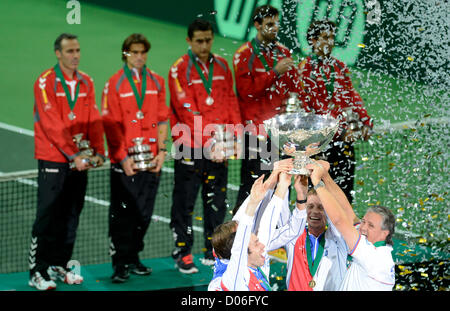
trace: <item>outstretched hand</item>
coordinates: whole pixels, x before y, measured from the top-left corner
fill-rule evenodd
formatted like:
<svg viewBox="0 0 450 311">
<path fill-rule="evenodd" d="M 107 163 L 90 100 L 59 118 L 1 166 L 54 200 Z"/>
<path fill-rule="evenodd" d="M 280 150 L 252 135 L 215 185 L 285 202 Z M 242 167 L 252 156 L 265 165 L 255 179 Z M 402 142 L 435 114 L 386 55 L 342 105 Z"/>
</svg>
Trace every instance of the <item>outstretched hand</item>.
<svg viewBox="0 0 450 311">
<path fill-rule="evenodd" d="M 264 176 L 264 174 L 257 179 L 255 181 L 252 186 L 250 193 L 250 202 L 258 204 L 264 197 L 266 193 L 268 188 L 267 186 L 268 185 L 263 182 Z"/>
<path fill-rule="evenodd" d="M 325 175 L 326 177 L 327 171 L 327 169 L 323 166 L 321 162 L 313 160 L 313 162 L 308 164 L 306 167 L 307 169 L 311 170 L 311 174 L 310 176 L 311 182 L 315 185 L 320 182 Z"/>
<path fill-rule="evenodd" d="M 293 158 L 290 158 L 279 161 L 274 162 L 274 167 L 272 172 L 268 179 L 265 182 L 267 189 L 269 189 L 274 188 L 278 181 L 279 175 L 282 172 L 288 172 L 293 169 Z"/>
</svg>

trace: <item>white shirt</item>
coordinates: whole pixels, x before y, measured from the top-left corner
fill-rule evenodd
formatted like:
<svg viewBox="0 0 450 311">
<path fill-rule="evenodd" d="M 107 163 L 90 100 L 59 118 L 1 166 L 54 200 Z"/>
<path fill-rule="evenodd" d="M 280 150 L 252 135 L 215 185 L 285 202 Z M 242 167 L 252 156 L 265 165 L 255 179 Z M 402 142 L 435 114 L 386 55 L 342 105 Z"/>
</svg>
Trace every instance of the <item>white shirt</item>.
<svg viewBox="0 0 450 311">
<path fill-rule="evenodd" d="M 243 203 L 233 219 L 239 222 L 231 252 L 231 256 L 230 260 L 221 260 L 221 262 L 227 265 L 226 269 L 222 276 L 216 278 L 211 281 L 208 287 L 208 291 L 219 291 L 223 290 L 238 291 L 249 291 L 250 272 L 248 266 L 248 246 L 251 234 L 255 229 L 256 221 L 259 220 L 258 233 L 258 239 L 262 244 L 267 245 L 275 233 L 275 227 L 278 222 L 281 210 L 284 203 L 287 199 L 287 194 L 284 200 L 276 196 L 272 196 L 273 191 L 268 191 L 265 197 L 259 205 L 254 217 L 247 216 L 244 212 L 249 201 L 249 196 Z M 270 259 L 267 255 L 267 248 L 264 253 L 265 261 L 264 265 L 260 268 L 266 276 L 269 276 L 270 268 Z"/>
<path fill-rule="evenodd" d="M 316 284 L 313 291 L 334 291 L 338 290 L 346 272 L 346 262 L 348 249 L 344 239 L 332 223 L 327 216 L 328 225 L 328 229 L 325 233 L 325 243 L 323 256 L 314 277 Z M 302 234 L 305 229 L 306 223 L 306 208 L 300 211 L 296 208 L 292 211 L 292 215 L 287 224 L 278 230 L 270 244 L 269 251 L 281 247 L 285 247 L 288 259 L 286 281 L 287 286 L 289 288 L 290 278 L 294 262 L 294 253 L 297 240 Z"/>
<path fill-rule="evenodd" d="M 395 265 L 391 253 L 393 249 L 390 245 L 376 247 L 371 243 L 367 239 L 364 235 L 360 235 L 359 239 L 353 250 L 349 255 L 352 256 L 352 261 L 343 280 L 340 290 L 345 291 L 391 291 L 395 283 Z"/>
</svg>

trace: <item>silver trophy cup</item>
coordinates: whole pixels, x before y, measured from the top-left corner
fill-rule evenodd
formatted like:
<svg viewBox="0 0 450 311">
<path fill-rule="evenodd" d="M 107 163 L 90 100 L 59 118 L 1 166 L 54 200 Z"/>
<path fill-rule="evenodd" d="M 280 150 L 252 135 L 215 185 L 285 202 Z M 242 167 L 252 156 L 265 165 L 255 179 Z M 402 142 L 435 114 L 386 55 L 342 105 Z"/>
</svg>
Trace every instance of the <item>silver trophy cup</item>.
<svg viewBox="0 0 450 311">
<path fill-rule="evenodd" d="M 217 124 L 213 136 L 214 141 L 215 139 L 214 150 L 214 154 L 220 158 L 225 159 L 233 158 L 235 152 L 234 139 L 234 135 L 232 132 L 226 131 L 226 124 Z"/>
<path fill-rule="evenodd" d="M 151 162 L 154 158 L 153 153 L 149 150 L 151 150 L 150 146 L 146 144 L 143 144 L 145 138 L 141 137 L 137 137 L 131 140 L 136 144 L 128 149 L 129 156 L 134 160 L 135 168 L 141 171 L 145 171 L 155 166 L 155 164 Z"/>
<path fill-rule="evenodd" d="M 294 169 L 288 173 L 292 174 L 309 175 L 309 171 L 306 169 L 306 165 L 312 162 L 310 157 L 324 150 L 330 142 L 338 129 L 339 121 L 329 115 L 318 115 L 310 113 L 301 112 L 295 113 L 282 114 L 264 121 L 264 125 L 267 132 L 271 138 L 272 142 L 287 155 L 294 157 Z"/>
<path fill-rule="evenodd" d="M 345 108 L 342 115 L 343 115 L 345 121 L 348 125 L 348 129 L 352 131 L 353 132 L 353 136 L 355 140 L 362 139 L 362 132 L 363 124 L 358 114 L 349 107 L 350 108 Z"/>
<path fill-rule="evenodd" d="M 91 160 L 91 159 L 94 155 L 94 151 L 90 146 L 90 141 L 88 140 L 83 140 L 84 133 L 80 133 L 73 136 L 73 140 L 79 150 L 79 155 L 84 157 L 83 161 L 89 162 L 94 168 L 97 164 L 96 162 Z M 76 166 L 74 162 L 70 162 L 69 166 L 72 170 L 76 168 Z"/>
</svg>

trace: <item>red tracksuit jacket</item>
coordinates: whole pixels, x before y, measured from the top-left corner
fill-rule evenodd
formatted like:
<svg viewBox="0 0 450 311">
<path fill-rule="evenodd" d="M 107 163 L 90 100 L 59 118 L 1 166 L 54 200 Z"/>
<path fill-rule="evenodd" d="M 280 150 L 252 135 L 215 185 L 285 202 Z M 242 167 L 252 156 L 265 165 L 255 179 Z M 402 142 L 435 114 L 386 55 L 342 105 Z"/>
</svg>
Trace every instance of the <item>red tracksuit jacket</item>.
<svg viewBox="0 0 450 311">
<path fill-rule="evenodd" d="M 241 124 L 241 117 L 238 104 L 233 88 L 233 78 L 227 62 L 223 57 L 215 54 L 211 55 L 213 63 L 212 91 L 210 95 L 214 101 L 211 106 L 207 104 L 208 94 L 192 60 L 188 54 L 185 54 L 176 61 L 170 69 L 168 78 L 169 80 L 170 100 L 172 111 L 170 119 L 171 121 L 173 141 L 177 144 L 182 144 L 194 148 L 200 148 L 207 145 L 208 140 L 212 137 L 206 135 L 202 135 L 205 128 L 208 124 Z M 190 137 L 177 130 L 176 124 L 185 124 L 190 129 L 191 133 Z M 205 77 L 208 77 L 208 70 L 209 66 L 203 65 L 197 61 Z M 201 124 L 197 121 L 194 125 L 194 117 L 201 116 Z M 243 130 L 236 129 L 235 134 L 240 135 Z"/>
<path fill-rule="evenodd" d="M 369 127 L 373 127 L 372 121 L 363 105 L 362 99 L 353 86 L 347 66 L 336 58 L 330 57 L 328 62 L 319 62 L 318 60 L 308 57 L 299 65 L 299 69 L 303 91 L 299 93 L 304 105 L 305 110 L 309 112 L 313 111 L 318 114 L 325 114 L 329 113 L 336 118 L 343 118 L 343 112 L 345 108 L 351 107 L 353 111 L 358 114 L 361 122 Z M 330 78 L 331 66 L 333 66 L 335 74 L 334 87 L 334 91 L 330 99 L 325 84 L 322 74 L 323 72 L 328 82 Z M 338 137 L 346 126 L 344 118 L 339 130 L 335 137 Z"/>
<path fill-rule="evenodd" d="M 273 70 L 274 60 L 274 50 L 269 51 L 260 49 L 268 65 L 271 69 L 267 72 L 262 62 L 256 54 L 250 42 L 246 42 L 234 53 L 234 69 L 239 103 L 244 124 L 252 123 L 257 126 L 267 119 L 271 118 L 280 113 L 285 100 L 289 97 L 289 92 L 296 92 L 298 82 L 296 69 L 293 69 L 279 77 Z M 280 43 L 276 43 L 275 52 L 278 60 L 287 57 L 291 57 L 290 51 Z M 265 135 L 265 131 L 262 133 L 255 133 L 253 130 L 253 134 L 261 134 Z"/>
<path fill-rule="evenodd" d="M 34 84 L 34 95 L 35 99 L 34 112 L 35 148 L 35 158 L 37 159 L 62 163 L 72 161 L 79 151 L 76 145 L 73 141 L 73 136 L 80 133 L 84 134 L 83 139 L 88 139 L 95 153 L 104 157 L 105 152 L 104 147 L 103 132 L 103 128 L 99 112 L 95 102 L 95 95 L 94 86 L 91 78 L 86 74 L 80 71 L 76 71 L 73 77 L 80 86 L 78 98 L 74 107 L 73 112 L 76 118 L 72 120 L 69 119 L 70 108 L 62 85 L 57 77 L 53 67 L 43 72 Z M 63 73 L 65 80 L 71 80 Z M 69 92 L 72 88 L 68 85 Z"/>
<path fill-rule="evenodd" d="M 112 163 L 119 163 L 125 159 L 128 155 L 128 148 L 134 146 L 133 138 L 140 137 L 144 137 L 144 144 L 150 145 L 152 153 L 156 156 L 158 149 L 157 140 L 158 136 L 157 125 L 168 121 L 169 109 L 166 104 L 165 82 L 163 78 L 146 67 L 146 87 L 145 96 L 141 111 L 144 115 L 143 119 L 136 118 L 139 110 L 131 85 L 128 81 L 123 68 L 115 73 L 108 81 L 105 86 L 102 96 L 102 117 L 108 144 L 109 154 Z M 140 95 L 141 95 L 141 85 L 142 79 L 141 75 L 137 76 L 135 71 L 131 70 L 133 80 Z"/>
</svg>

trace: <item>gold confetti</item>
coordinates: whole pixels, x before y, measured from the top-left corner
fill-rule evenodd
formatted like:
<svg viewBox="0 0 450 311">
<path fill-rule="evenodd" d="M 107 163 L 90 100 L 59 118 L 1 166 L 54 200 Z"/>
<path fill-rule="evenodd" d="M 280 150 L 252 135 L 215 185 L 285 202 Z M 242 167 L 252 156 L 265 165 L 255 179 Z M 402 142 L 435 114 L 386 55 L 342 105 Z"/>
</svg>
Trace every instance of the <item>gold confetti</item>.
<svg viewBox="0 0 450 311">
<path fill-rule="evenodd" d="M 202 221 L 202 217 L 198 216 L 194 218 L 197 220 Z"/>
<path fill-rule="evenodd" d="M 364 162 L 369 160 L 369 158 L 367 157 L 362 157 L 362 161 L 364 161 Z"/>
<path fill-rule="evenodd" d="M 419 243 L 426 243 L 427 242 L 426 238 L 421 237 L 420 239 L 419 237 Z"/>
<path fill-rule="evenodd" d="M 413 61 L 415 59 L 413 57 L 409 56 L 407 58 L 409 61 Z"/>
<path fill-rule="evenodd" d="M 357 47 L 364 48 L 366 47 L 366 45 L 361 43 L 357 45 L 359 46 Z"/>
<path fill-rule="evenodd" d="M 403 275 L 412 274 L 412 271 L 407 269 L 406 269 L 398 274 Z"/>
</svg>

